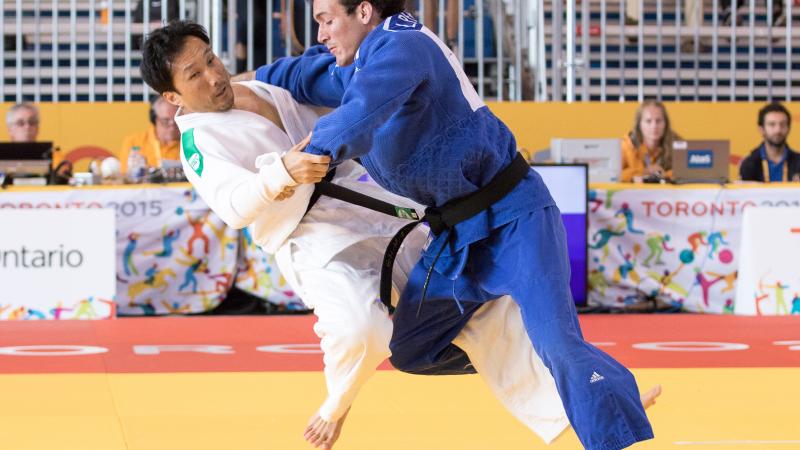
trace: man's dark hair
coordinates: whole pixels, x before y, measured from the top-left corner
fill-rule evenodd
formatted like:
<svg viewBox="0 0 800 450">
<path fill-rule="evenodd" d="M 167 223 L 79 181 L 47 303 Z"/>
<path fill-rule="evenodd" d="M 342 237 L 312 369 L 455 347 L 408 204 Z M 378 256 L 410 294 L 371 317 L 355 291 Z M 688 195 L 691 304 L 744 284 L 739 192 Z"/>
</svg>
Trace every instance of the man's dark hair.
<svg viewBox="0 0 800 450">
<path fill-rule="evenodd" d="M 144 42 L 140 67 L 140 72 L 143 80 L 154 90 L 160 94 L 170 91 L 178 92 L 173 83 L 172 68 L 174 60 L 184 47 L 186 39 L 193 36 L 198 38 L 207 44 L 211 43 L 204 28 L 199 24 L 189 21 L 178 21 L 171 22 L 165 26 L 155 30 L 149 34 Z"/>
<path fill-rule="evenodd" d="M 787 118 L 789 126 L 791 126 L 791 115 L 787 109 L 780 103 L 776 102 L 767 105 L 760 109 L 758 117 L 758 125 L 763 128 L 766 115 L 770 113 L 776 112 L 783 113 Z"/>
<path fill-rule="evenodd" d="M 344 7 L 348 15 L 352 15 L 358 6 L 364 1 L 366 1 L 372 5 L 380 14 L 381 20 L 404 11 L 405 0 L 339 0 L 340 4 Z"/>
</svg>

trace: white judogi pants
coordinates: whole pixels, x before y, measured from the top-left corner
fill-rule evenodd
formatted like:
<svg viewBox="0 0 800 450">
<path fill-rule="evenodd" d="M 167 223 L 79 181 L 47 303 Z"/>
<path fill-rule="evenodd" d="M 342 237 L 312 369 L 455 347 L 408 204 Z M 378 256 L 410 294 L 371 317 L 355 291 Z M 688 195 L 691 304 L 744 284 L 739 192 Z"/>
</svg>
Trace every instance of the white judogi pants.
<svg viewBox="0 0 800 450">
<path fill-rule="evenodd" d="M 378 297 L 381 261 L 390 238 L 380 237 L 365 240 L 352 245 L 322 265 L 314 264 L 313 251 L 294 248 L 291 252 L 291 262 L 297 284 L 296 290 L 318 318 L 313 330 L 321 339 L 328 395 L 319 410 L 320 417 L 328 421 L 338 420 L 352 404 L 361 387 L 375 371 L 376 367 L 390 356 L 389 343 L 392 333 L 392 323 Z M 517 418 L 548 443 L 564 430 L 568 422 L 552 376 L 533 349 L 522 322 L 518 307 L 509 297 L 485 304 L 476 314 L 453 342 L 465 351 L 486 384 L 502 404 Z M 410 270 L 417 261 L 425 233 L 416 233 L 407 239 L 407 246 L 400 253 L 395 264 L 393 280 L 398 291 L 404 287 Z"/>
</svg>

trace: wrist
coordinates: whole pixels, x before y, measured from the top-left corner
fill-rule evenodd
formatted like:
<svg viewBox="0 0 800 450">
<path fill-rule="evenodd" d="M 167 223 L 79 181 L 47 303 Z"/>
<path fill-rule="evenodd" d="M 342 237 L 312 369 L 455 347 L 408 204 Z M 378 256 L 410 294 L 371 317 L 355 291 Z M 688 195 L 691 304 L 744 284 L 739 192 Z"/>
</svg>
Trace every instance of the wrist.
<svg viewBox="0 0 800 450">
<path fill-rule="evenodd" d="M 280 155 L 276 153 L 268 153 L 258 157 L 256 161 L 256 167 L 259 172 L 258 177 L 260 180 L 265 196 L 272 200 L 288 187 L 298 185 L 289 173 Z"/>
</svg>

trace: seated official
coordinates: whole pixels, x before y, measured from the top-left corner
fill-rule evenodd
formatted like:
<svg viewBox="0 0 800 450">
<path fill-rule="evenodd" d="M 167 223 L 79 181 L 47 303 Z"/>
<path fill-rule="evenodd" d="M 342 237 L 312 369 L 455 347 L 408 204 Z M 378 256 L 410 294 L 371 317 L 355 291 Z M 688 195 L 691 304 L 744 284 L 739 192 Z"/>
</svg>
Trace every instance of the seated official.
<svg viewBox="0 0 800 450">
<path fill-rule="evenodd" d="M 649 100 L 642 103 L 636 112 L 632 130 L 622 138 L 622 171 L 620 179 L 623 182 L 631 182 L 654 181 L 671 178 L 673 142 L 680 139 L 676 133 L 671 129 L 670 122 L 666 109 L 662 103 L 654 100 Z"/>
<path fill-rule="evenodd" d="M 788 110 L 780 103 L 772 103 L 764 107 L 759 111 L 758 122 L 758 128 L 763 140 L 759 147 L 755 148 L 740 164 L 740 177 L 742 181 L 775 182 L 800 181 L 800 153 L 791 150 L 786 143 L 791 128 L 791 116 Z"/>
<path fill-rule="evenodd" d="M 39 142 L 40 113 L 37 106 L 32 103 L 22 102 L 14 105 L 7 111 L 6 120 L 9 142 L 19 144 L 26 144 Z M 52 158 L 53 172 L 50 179 L 50 183 L 62 181 L 60 176 L 68 177 L 71 169 L 71 164 L 67 162 L 60 164 L 61 158 L 57 152 L 42 155 L 42 158 Z M 0 170 L 0 184 L 5 185 L 13 182 L 24 181 L 23 178 L 29 178 L 33 180 L 43 180 L 41 175 L 18 170 L 10 173 Z M 39 157 L 30 157 L 31 153 L 25 153 L 29 155 L 21 159 L 39 159 Z M 12 159 L 19 157 L 19 155 L 6 155 Z M 41 151 L 45 152 L 45 147 L 41 147 Z M 38 147 L 33 149 L 38 153 Z"/>
<path fill-rule="evenodd" d="M 179 130 L 173 118 L 178 108 L 159 96 L 152 99 L 149 115 L 151 125 L 141 132 L 129 136 L 124 139 L 119 155 L 119 159 L 122 173 L 127 173 L 127 166 L 129 154 L 134 147 L 138 147 L 140 152 L 145 158 L 147 167 L 161 167 L 164 160 L 180 161 Z"/>
<path fill-rule="evenodd" d="M 7 113 L 7 124 L 9 139 L 12 142 L 36 142 L 38 137 L 40 120 L 38 108 L 31 103 L 23 102 L 12 106 Z"/>
</svg>

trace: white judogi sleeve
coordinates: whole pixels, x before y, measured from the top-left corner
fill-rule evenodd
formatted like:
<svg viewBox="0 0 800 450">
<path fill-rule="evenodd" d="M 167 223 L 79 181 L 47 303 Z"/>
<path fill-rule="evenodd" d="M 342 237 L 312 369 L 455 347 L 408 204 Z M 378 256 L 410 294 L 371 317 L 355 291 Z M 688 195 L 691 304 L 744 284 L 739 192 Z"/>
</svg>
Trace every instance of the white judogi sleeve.
<svg viewBox="0 0 800 450">
<path fill-rule="evenodd" d="M 284 167 L 281 156 L 294 145 L 285 132 L 273 123 L 256 114 L 240 110 L 233 110 L 217 113 L 196 113 L 184 114 L 179 110 L 175 118 L 181 132 L 181 160 L 186 176 L 201 197 L 226 224 L 234 228 L 250 227 L 254 241 L 269 253 L 275 253 L 289 235 L 293 233 L 304 216 L 313 189 L 313 185 L 298 185 L 293 196 L 281 201 L 274 201 L 275 197 L 286 187 L 296 185 Z"/>
<path fill-rule="evenodd" d="M 258 157 L 255 164 L 254 171 L 243 168 L 239 164 L 225 148 L 214 126 L 204 128 L 190 129 L 182 135 L 182 145 L 181 160 L 188 178 L 201 196 L 229 227 L 238 229 L 249 225 L 273 203 L 275 197 L 288 187 L 297 185 L 285 169 L 279 153 L 267 153 Z"/>
</svg>

